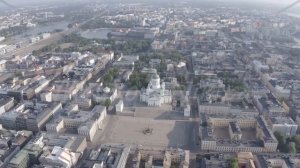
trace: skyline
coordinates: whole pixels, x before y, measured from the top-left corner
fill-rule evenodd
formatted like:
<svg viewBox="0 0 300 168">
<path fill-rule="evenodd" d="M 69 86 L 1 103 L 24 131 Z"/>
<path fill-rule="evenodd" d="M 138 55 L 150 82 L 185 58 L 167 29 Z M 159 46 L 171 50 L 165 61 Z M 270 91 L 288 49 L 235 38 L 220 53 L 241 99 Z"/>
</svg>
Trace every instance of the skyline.
<svg viewBox="0 0 300 168">
<path fill-rule="evenodd" d="M 0 168 L 43 168 L 47 167 L 68 168 L 178 168 L 229 167 L 233 168 L 300 167 L 300 13 L 295 14 L 300 5 L 291 0 L 283 2 L 267 0 L 263 1 L 230 0 L 44 0 L 7 0 L 0 3 L 7 11 L 0 9 Z"/>
</svg>

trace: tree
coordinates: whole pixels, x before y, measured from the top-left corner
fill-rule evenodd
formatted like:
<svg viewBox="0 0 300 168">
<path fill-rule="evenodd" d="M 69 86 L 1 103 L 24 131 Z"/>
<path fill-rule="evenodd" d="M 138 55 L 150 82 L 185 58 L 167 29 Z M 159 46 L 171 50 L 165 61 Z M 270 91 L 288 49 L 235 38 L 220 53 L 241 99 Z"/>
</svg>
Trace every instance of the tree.
<svg viewBox="0 0 300 168">
<path fill-rule="evenodd" d="M 292 141 L 295 142 L 296 148 L 296 149 L 300 150 L 300 135 L 295 135 L 297 136 L 292 137 Z"/>
<path fill-rule="evenodd" d="M 286 98 L 282 97 L 280 97 L 278 98 L 279 102 L 284 103 L 282 102 L 286 101 Z"/>
<path fill-rule="evenodd" d="M 70 25 L 69 23 L 67 27 L 69 28 L 69 29 L 73 27 L 74 25 L 70 23 Z"/>
<path fill-rule="evenodd" d="M 286 143 L 286 139 L 285 138 L 280 132 L 276 131 L 275 130 L 274 135 L 278 141 L 279 144 L 285 144 Z"/>
<path fill-rule="evenodd" d="M 290 153 L 290 150 L 291 150 L 290 147 L 288 144 L 282 144 L 282 145 L 280 145 L 280 147 L 278 147 L 278 148 L 280 152 L 283 152 L 283 153 Z M 278 146 L 279 146 L 279 145 Z"/>
<path fill-rule="evenodd" d="M 112 103 L 110 99 L 106 99 L 104 103 L 107 109 L 108 108 L 110 107 Z"/>
<path fill-rule="evenodd" d="M 53 50 L 56 52 L 61 52 L 62 50 L 63 49 L 59 46 Z"/>
<path fill-rule="evenodd" d="M 208 126 L 207 122 L 204 122 L 200 125 L 203 127 L 207 127 Z"/>
<path fill-rule="evenodd" d="M 182 85 L 184 85 L 186 83 L 186 79 L 185 76 L 181 75 L 180 74 L 177 78 L 177 81 Z"/>
<path fill-rule="evenodd" d="M 277 131 L 275 132 L 274 133 L 274 134 L 278 141 L 278 149 L 280 152 L 287 153 L 296 153 L 298 147 L 297 144 L 299 144 L 300 140 L 300 136 L 295 136 L 291 138 L 287 138 L 279 132 Z"/>
<path fill-rule="evenodd" d="M 103 78 L 103 82 L 105 86 L 109 85 L 112 81 L 113 80 L 113 76 L 109 74 L 106 74 Z"/>
<path fill-rule="evenodd" d="M 20 34 L 24 32 L 29 29 L 28 27 L 24 26 L 17 26 L 15 27 L 11 27 L 6 29 L 2 29 L 0 32 L 0 36 L 10 37 L 13 36 Z"/>
<path fill-rule="evenodd" d="M 288 153 L 296 153 L 296 146 L 294 142 L 290 142 L 288 145 Z"/>
<path fill-rule="evenodd" d="M 201 95 L 202 94 L 204 93 L 205 89 L 203 88 L 199 88 L 197 92 L 197 94 Z"/>
<path fill-rule="evenodd" d="M 123 45 L 122 43 L 119 47 L 119 51 L 120 49 L 123 53 L 128 54 L 136 53 L 145 52 L 149 50 L 150 50 L 151 46 L 151 41 L 147 40 L 130 40 L 126 41 Z M 115 48 L 114 46 L 113 48 Z"/>
<path fill-rule="evenodd" d="M 179 62 L 182 58 L 183 57 L 180 53 L 176 52 L 174 52 L 170 55 L 172 55 L 171 57 L 171 61 L 172 60 L 176 62 Z"/>
<path fill-rule="evenodd" d="M 275 130 L 274 135 L 278 141 L 278 150 L 281 152 L 288 152 L 288 146 L 286 144 L 286 139 L 280 132 L 276 131 Z"/>
<path fill-rule="evenodd" d="M 118 75 L 119 70 L 116 68 L 112 68 L 114 69 L 111 69 L 104 75 L 102 80 L 105 86 L 106 86 L 110 85 L 113 81 Z"/>
<path fill-rule="evenodd" d="M 184 90 L 186 88 L 183 86 L 177 86 L 173 89 L 176 90 Z"/>
<path fill-rule="evenodd" d="M 119 70 L 116 68 L 111 69 L 108 73 L 110 75 L 114 78 L 116 78 L 118 75 Z"/>
<path fill-rule="evenodd" d="M 15 72 L 15 76 L 17 77 L 21 77 L 22 75 L 22 73 L 20 72 Z"/>
<path fill-rule="evenodd" d="M 233 168 L 238 168 L 238 162 L 237 158 L 232 158 L 230 161 L 230 167 Z"/>
<path fill-rule="evenodd" d="M 137 89 L 139 89 L 147 87 L 148 83 L 149 83 L 149 79 L 147 74 L 139 72 L 134 72 L 130 77 L 129 82 L 129 86 L 133 87 Z"/>
</svg>

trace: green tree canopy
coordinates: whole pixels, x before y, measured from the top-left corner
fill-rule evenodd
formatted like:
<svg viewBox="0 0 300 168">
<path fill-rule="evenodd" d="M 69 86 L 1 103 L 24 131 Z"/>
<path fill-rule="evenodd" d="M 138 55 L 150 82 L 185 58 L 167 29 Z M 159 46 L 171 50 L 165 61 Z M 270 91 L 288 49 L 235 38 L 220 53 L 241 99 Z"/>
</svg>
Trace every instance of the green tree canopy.
<svg viewBox="0 0 300 168">
<path fill-rule="evenodd" d="M 285 144 L 286 143 L 286 139 L 285 136 L 280 133 L 281 132 L 275 131 L 274 134 L 276 138 L 277 139 L 279 144 Z"/>
<path fill-rule="evenodd" d="M 114 69 L 111 69 L 103 76 L 102 80 L 104 85 L 106 86 L 110 85 L 113 81 L 118 75 L 119 70 L 116 68 L 112 68 Z"/>
<path fill-rule="evenodd" d="M 147 74 L 139 72 L 134 72 L 130 77 L 129 82 L 129 86 L 132 87 L 136 88 L 137 89 L 146 88 L 149 82 L 149 78 Z"/>
<path fill-rule="evenodd" d="M 292 137 L 292 141 L 295 142 L 296 148 L 298 150 L 300 150 L 300 135 L 295 135 L 297 136 Z"/>
<path fill-rule="evenodd" d="M 238 162 L 237 158 L 232 158 L 230 161 L 230 167 L 233 168 L 238 168 Z"/>
<path fill-rule="evenodd" d="M 290 142 L 288 145 L 288 152 L 291 153 L 296 153 L 297 152 L 295 143 L 294 142 Z"/>
<path fill-rule="evenodd" d="M 110 99 L 106 99 L 104 103 L 107 109 L 108 108 L 111 106 L 112 102 Z"/>
<path fill-rule="evenodd" d="M 274 133 L 274 134 L 278 141 L 278 149 L 280 152 L 287 153 L 296 153 L 299 148 L 300 139 L 300 135 L 297 135 L 293 137 L 288 137 L 288 138 L 283 135 L 279 132 L 277 131 L 275 132 Z"/>
</svg>

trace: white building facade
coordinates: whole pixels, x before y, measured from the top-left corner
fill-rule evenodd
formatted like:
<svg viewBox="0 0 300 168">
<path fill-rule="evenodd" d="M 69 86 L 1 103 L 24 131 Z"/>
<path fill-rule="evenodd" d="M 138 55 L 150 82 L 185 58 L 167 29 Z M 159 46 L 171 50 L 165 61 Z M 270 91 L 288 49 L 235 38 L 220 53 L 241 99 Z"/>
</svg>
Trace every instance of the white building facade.
<svg viewBox="0 0 300 168">
<path fill-rule="evenodd" d="M 297 134 L 298 126 L 291 118 L 287 117 L 274 117 L 276 118 L 271 118 L 272 123 L 271 126 L 273 132 L 279 132 L 285 136 L 289 136 L 287 137 L 293 136 Z"/>
<path fill-rule="evenodd" d="M 146 90 L 142 90 L 141 92 L 140 99 L 141 102 L 145 102 L 148 106 L 152 106 L 159 107 L 164 104 L 167 104 L 172 102 L 172 95 L 170 90 L 166 90 L 165 88 L 165 84 L 163 81 L 161 84 L 160 79 L 160 77 L 156 74 L 154 74 L 151 79 Z"/>
<path fill-rule="evenodd" d="M 42 165 L 51 165 L 59 167 L 71 168 L 72 167 L 77 163 L 78 159 L 78 157 L 76 157 L 76 153 L 72 152 L 68 149 L 59 147 L 60 146 L 54 146 L 53 151 L 52 149 L 51 153 L 44 153 L 39 159 Z"/>
<path fill-rule="evenodd" d="M 124 104 L 122 100 L 120 100 L 116 105 L 116 112 L 118 113 L 122 113 L 124 108 Z"/>
</svg>

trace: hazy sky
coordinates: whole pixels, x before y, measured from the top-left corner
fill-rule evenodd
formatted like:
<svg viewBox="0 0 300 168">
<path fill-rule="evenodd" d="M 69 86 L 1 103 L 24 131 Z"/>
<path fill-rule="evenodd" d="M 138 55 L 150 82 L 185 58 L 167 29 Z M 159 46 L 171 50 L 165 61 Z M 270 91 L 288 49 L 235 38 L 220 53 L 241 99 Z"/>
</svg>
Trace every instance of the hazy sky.
<svg viewBox="0 0 300 168">
<path fill-rule="evenodd" d="M 64 2 L 70 1 L 71 2 L 75 0 L 5 0 L 8 2 L 12 4 L 29 4 L 35 2 L 33 3 L 50 2 L 52 1 L 53 2 L 57 1 Z M 241 1 L 248 2 L 262 2 L 277 3 L 286 4 L 291 3 L 296 1 L 294 0 L 214 0 L 217 1 L 232 1 L 243 2 Z M 120 0 L 120 2 L 125 1 L 127 0 Z M 167 1 L 174 1 L 172 0 L 164 0 Z M 203 1 L 201 0 L 194 0 L 197 1 Z M 100 1 L 102 0 L 98 0 Z M 148 0 L 150 1 L 152 0 Z"/>
<path fill-rule="evenodd" d="M 24 5 L 38 4 L 45 3 L 53 2 L 68 3 L 68 2 L 72 3 L 78 1 L 88 1 L 86 0 L 4 0 L 10 4 L 17 6 Z M 1 5 L 3 6 L 3 4 L 0 4 Z"/>
<path fill-rule="evenodd" d="M 226 2 L 228 1 L 241 3 L 245 2 L 246 3 L 264 3 L 270 4 L 279 5 L 283 7 L 296 1 L 297 0 L 185 0 L 187 1 L 193 1 L 197 2 L 206 1 L 206 2 L 213 1 Z M 33 4 L 49 2 L 61 2 L 65 3 L 77 1 L 85 2 L 89 0 L 5 0 L 9 3 L 15 6 L 29 5 Z M 159 0 L 162 1 L 175 1 L 173 0 Z M 126 0 L 118 0 L 121 2 L 126 2 Z M 1 3 L 0 6 L 1 7 L 5 6 Z M 300 4 L 299 4 L 295 7 L 300 7 Z M 147 0 L 149 1 L 151 2 L 152 0 Z M 99 0 L 100 2 L 103 0 Z M 146 0 L 144 0 L 144 1 L 148 1 Z M 98 0 L 93 0 L 96 1 Z"/>
<path fill-rule="evenodd" d="M 270 3 L 285 4 L 290 4 L 296 1 L 297 0 L 238 0 L 241 1 L 245 1 L 260 2 L 266 2 Z"/>
<path fill-rule="evenodd" d="M 71 3 L 80 2 L 85 2 L 89 0 L 5 0 L 5 1 L 13 6 L 17 7 L 21 7 L 30 5 L 45 4 L 53 3 L 54 5 L 54 3 L 61 4 Z M 3 8 L 9 8 L 4 3 L 0 3 L 0 9 Z"/>
</svg>

